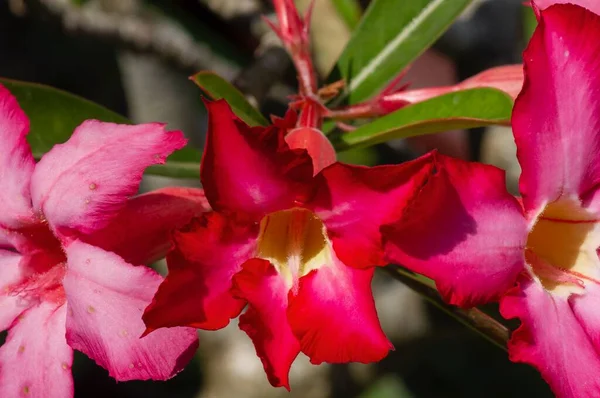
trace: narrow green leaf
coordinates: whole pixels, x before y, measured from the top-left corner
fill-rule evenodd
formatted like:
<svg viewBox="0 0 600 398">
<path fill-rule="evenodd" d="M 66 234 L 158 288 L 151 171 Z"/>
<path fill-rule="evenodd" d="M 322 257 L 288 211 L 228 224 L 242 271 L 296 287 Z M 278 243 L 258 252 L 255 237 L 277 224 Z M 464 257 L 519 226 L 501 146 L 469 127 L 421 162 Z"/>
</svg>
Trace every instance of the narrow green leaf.
<svg viewBox="0 0 600 398">
<path fill-rule="evenodd" d="M 4 79 L 0 79 L 0 83 L 7 87 L 16 98 L 30 120 L 30 131 L 27 138 L 35 158 L 38 159 L 55 145 L 67 141 L 77 126 L 87 119 L 95 119 L 103 121 L 124 124 L 132 124 L 128 119 L 116 113 L 90 101 L 64 91 L 40 84 Z M 147 173 L 176 177 L 199 178 L 199 162 L 201 155 L 199 151 L 188 147 L 172 154 L 164 165 L 153 166 L 148 169 Z"/>
<path fill-rule="evenodd" d="M 451 93 L 409 106 L 408 106 L 360 127 L 350 133 L 342 133 L 332 139 L 336 148 L 343 150 L 351 148 L 365 147 L 395 139 L 427 134 L 456 129 L 470 128 L 496 124 L 509 124 L 513 101 L 509 96 L 499 90 L 488 88 L 478 88 Z"/>
<path fill-rule="evenodd" d="M 526 44 L 530 40 L 537 26 L 537 19 L 533 10 L 531 7 L 522 7 L 522 14 L 523 22 L 522 20 L 523 32 L 523 40 Z"/>
<path fill-rule="evenodd" d="M 358 0 L 331 0 L 336 10 L 348 27 L 352 30 L 356 28 L 360 21 L 362 10 Z"/>
<path fill-rule="evenodd" d="M 346 90 L 337 101 L 346 100 L 351 103 L 362 101 L 376 93 L 388 82 L 430 46 L 441 35 L 472 0 L 373 0 L 364 17 L 343 52 L 329 80 L 334 81 L 343 78 L 347 84 Z"/>
<path fill-rule="evenodd" d="M 193 76 L 192 79 L 205 93 L 213 99 L 225 99 L 229 104 L 236 115 L 248 124 L 252 126 L 265 126 L 269 124 L 265 118 L 257 109 L 252 106 L 241 92 L 231 84 L 221 77 L 214 73 L 209 71 L 202 71 Z"/>
</svg>

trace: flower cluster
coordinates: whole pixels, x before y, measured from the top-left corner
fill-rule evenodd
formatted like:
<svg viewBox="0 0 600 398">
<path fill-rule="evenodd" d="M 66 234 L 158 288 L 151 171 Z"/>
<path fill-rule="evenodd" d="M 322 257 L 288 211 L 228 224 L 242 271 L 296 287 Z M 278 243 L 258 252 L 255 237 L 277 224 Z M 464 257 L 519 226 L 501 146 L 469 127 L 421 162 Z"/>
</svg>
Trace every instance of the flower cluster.
<svg viewBox="0 0 600 398">
<path fill-rule="evenodd" d="M 198 343 L 195 329 L 217 330 L 239 316 L 239 327 L 251 338 L 271 385 L 289 388 L 288 370 L 301 351 L 314 363 L 378 362 L 393 348 L 380 327 L 370 286 L 375 268 L 395 262 L 435 280 L 439 293 L 451 304 L 468 307 L 499 300 L 502 316 L 521 320 L 509 343 L 510 359 L 534 365 L 560 397 L 600 396 L 600 319 L 595 308 L 600 302 L 600 55 L 600 7 L 589 1 L 576 5 L 539 0 L 533 4 L 540 23 L 523 55 L 525 78 L 513 110 L 512 126 L 521 168 L 520 198 L 506 192 L 503 171 L 491 166 L 454 159 L 433 152 L 404 164 L 369 167 L 348 165 L 336 161 L 334 149 L 319 129 L 324 116 L 373 116 L 424 98 L 472 85 L 504 88 L 515 95 L 515 67 L 501 70 L 510 76 L 510 89 L 483 74 L 456 87 L 413 92 L 386 92 L 369 102 L 331 112 L 321 103 L 310 57 L 307 22 L 300 18 L 291 0 L 275 0 L 280 25 L 276 29 L 299 70 L 300 94 L 291 111 L 268 127 L 250 127 L 236 116 L 225 100 L 206 102 L 210 122 L 200 172 L 203 189 L 169 188 L 135 196 L 145 168 L 161 162 L 186 143 L 180 131 L 167 131 L 160 123 L 130 126 L 92 121 L 82 123 L 67 142 L 56 146 L 36 163 L 26 140 L 30 123 L 11 93 L 0 87 L 0 326 L 9 335 L 0 349 L 0 396 L 73 396 L 71 369 L 74 348 L 93 359 L 117 380 L 147 379 L 166 380 L 181 370 L 192 357 Z M 169 271 L 165 279 L 145 265 L 166 255 Z"/>
</svg>

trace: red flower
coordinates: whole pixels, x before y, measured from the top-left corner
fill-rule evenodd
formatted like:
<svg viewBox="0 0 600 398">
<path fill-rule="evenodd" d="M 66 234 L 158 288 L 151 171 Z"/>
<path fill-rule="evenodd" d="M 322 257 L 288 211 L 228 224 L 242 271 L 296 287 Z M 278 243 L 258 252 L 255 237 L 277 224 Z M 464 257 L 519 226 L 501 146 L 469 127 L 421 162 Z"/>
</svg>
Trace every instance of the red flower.
<svg viewBox="0 0 600 398">
<path fill-rule="evenodd" d="M 431 167 L 431 155 L 399 166 L 384 166 L 371 168 L 334 163 L 314 175 L 311 159 L 305 150 L 290 148 L 284 138 L 285 125 L 251 129 L 238 119 L 223 100 L 206 104 L 209 111 L 209 128 L 206 148 L 201 169 L 201 178 L 209 201 L 214 211 L 203 215 L 175 235 L 176 250 L 168 256 L 169 273 L 143 317 L 149 329 L 184 325 L 205 329 L 223 328 L 248 305 L 248 309 L 240 318 L 240 326 L 252 339 L 272 385 L 289 387 L 288 376 L 290 366 L 300 351 L 308 355 L 313 363 L 373 362 L 382 359 L 392 347 L 380 327 L 371 291 L 373 266 L 384 264 L 379 227 L 397 219 L 414 190 L 422 185 Z"/>
<path fill-rule="evenodd" d="M 529 363 L 538 369 L 559 397 L 600 397 L 600 317 L 597 312 L 600 301 L 600 260 L 597 253 L 600 243 L 600 46 L 600 17 L 580 7 L 571 5 L 555 5 L 541 11 L 539 24 L 524 55 L 525 84 L 514 106 L 512 122 L 518 157 L 522 170 L 520 181 L 521 201 L 506 193 L 503 172 L 493 167 L 440 157 L 440 171 L 424 189 L 402 226 L 385 228 L 386 250 L 392 259 L 434 279 L 442 295 L 451 303 L 463 306 L 472 306 L 500 299 L 502 316 L 507 318 L 518 317 L 522 325 L 513 334 L 508 347 L 512 361 Z"/>
</svg>

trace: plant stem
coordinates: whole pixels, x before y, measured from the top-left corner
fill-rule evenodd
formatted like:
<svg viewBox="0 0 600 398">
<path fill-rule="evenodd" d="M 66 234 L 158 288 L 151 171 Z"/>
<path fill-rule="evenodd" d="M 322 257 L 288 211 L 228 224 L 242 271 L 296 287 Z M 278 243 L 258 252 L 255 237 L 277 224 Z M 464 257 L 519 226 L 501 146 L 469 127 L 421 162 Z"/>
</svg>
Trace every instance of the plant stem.
<svg viewBox="0 0 600 398">
<path fill-rule="evenodd" d="M 412 290 L 418 293 L 438 308 L 479 334 L 502 349 L 507 350 L 506 345 L 510 337 L 510 333 L 509 329 L 493 318 L 477 308 L 465 309 L 450 305 L 444 302 L 432 281 L 419 275 L 413 273 L 400 266 L 392 265 L 385 268 L 393 277 L 403 283 Z"/>
</svg>

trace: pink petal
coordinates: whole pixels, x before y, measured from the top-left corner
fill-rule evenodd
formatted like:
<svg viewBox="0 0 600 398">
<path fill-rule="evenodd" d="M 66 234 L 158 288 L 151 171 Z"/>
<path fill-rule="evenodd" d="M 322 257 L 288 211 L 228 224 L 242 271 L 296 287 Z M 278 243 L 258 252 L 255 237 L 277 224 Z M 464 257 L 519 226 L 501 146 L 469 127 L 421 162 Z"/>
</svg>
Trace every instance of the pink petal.
<svg viewBox="0 0 600 398">
<path fill-rule="evenodd" d="M 170 253 L 167 258 L 170 273 L 160 286 L 151 304 L 146 310 L 143 318 L 149 331 L 162 327 L 187 326 L 211 330 L 223 328 L 228 324 L 230 319 L 239 315 L 245 303 L 231 295 L 230 291 L 233 275 L 241 269 L 241 265 L 254 254 L 258 232 L 258 226 L 254 225 L 245 226 L 236 224 L 218 213 L 212 212 L 192 221 L 188 226 L 174 234 L 175 250 Z"/>
<path fill-rule="evenodd" d="M 12 323 L 21 313 L 27 309 L 17 295 L 10 291 L 10 287 L 21 281 L 24 276 L 24 272 L 20 263 L 23 257 L 20 254 L 0 249 L 0 331 L 8 329 Z"/>
<path fill-rule="evenodd" d="M 532 0 L 539 9 L 544 9 L 551 6 L 555 4 L 572 4 L 580 6 L 586 8 L 591 11 L 595 13 L 600 15 L 600 3 L 596 0 Z"/>
<path fill-rule="evenodd" d="M 504 65 L 488 69 L 474 76 L 469 78 L 458 84 L 459 88 L 464 90 L 467 89 L 487 87 L 497 89 L 503 91 L 514 99 L 518 96 L 523 86 L 524 77 L 523 66 L 522 64 L 516 64 L 512 65 Z"/>
<path fill-rule="evenodd" d="M 580 196 L 595 188 L 600 182 L 600 76 L 597 72 L 600 68 L 599 46 L 596 38 L 600 36 L 600 17 L 579 7 L 567 5 L 557 5 L 541 12 L 540 22 L 524 54 L 526 79 L 523 90 L 515 104 L 512 121 L 518 156 L 522 169 L 520 185 L 524 205 L 527 212 L 537 213 L 543 204 L 565 197 Z"/>
<path fill-rule="evenodd" d="M 597 325 L 597 315 L 593 316 L 591 324 L 587 325 L 588 319 L 578 314 L 578 306 L 592 306 L 596 312 L 600 297 L 597 291 L 591 293 L 586 290 L 583 297 L 573 299 L 584 301 L 572 308 L 568 299 L 550 294 L 537 282 L 524 277 L 520 281 L 520 285 L 511 290 L 501 301 L 501 313 L 506 319 L 516 317 L 521 320 L 521 326 L 512 335 L 509 345 L 509 353 L 511 361 L 527 363 L 537 368 L 557 396 L 565 398 L 593 397 L 600 396 L 600 360 L 598 356 L 598 341 L 590 337 L 587 332 Z M 592 308 L 587 308 L 588 314 Z"/>
<path fill-rule="evenodd" d="M 0 142 L 2 146 L 0 153 L 0 202 L 0 226 L 15 228 L 20 226 L 22 220 L 29 220 L 33 216 L 29 184 L 35 164 L 30 148 L 26 141 L 26 136 L 29 130 L 29 120 L 18 104 L 16 98 L 4 87 L 0 84 Z"/>
<path fill-rule="evenodd" d="M 407 103 L 411 104 L 424 101 L 442 95 L 453 92 L 476 88 L 494 88 L 504 92 L 513 98 L 516 98 L 522 88 L 524 79 L 523 72 L 523 65 L 518 64 L 516 65 L 505 65 L 488 69 L 457 84 L 452 86 L 431 87 L 401 91 L 384 97 L 381 99 L 383 107 L 388 107 L 393 111 L 395 104 Z"/>
<path fill-rule="evenodd" d="M 153 164 L 164 163 L 166 157 L 175 150 L 183 147 L 186 141 L 180 131 L 166 132 L 163 125 L 158 123 L 133 126 L 91 121 L 86 121 L 78 127 L 66 143 L 54 146 L 52 150 L 42 157 L 33 174 L 31 186 L 34 209 L 43 214 L 55 231 L 68 236 L 72 230 L 87 234 L 106 226 L 111 220 L 125 205 L 126 199 L 137 192 L 144 169 Z"/>
<path fill-rule="evenodd" d="M 289 369 L 300 351 L 300 344 L 292 332 L 287 318 L 288 294 L 289 289 L 282 278 L 268 261 L 260 259 L 252 259 L 244 263 L 242 270 L 234 276 L 234 285 L 232 291 L 234 295 L 248 301 L 249 306 L 245 313 L 240 316 L 239 327 L 248 334 L 255 346 L 257 354 L 261 360 L 270 383 L 276 387 L 284 386 L 289 391 Z"/>
<path fill-rule="evenodd" d="M 312 160 L 313 170 L 313 174 L 317 174 L 326 167 L 336 162 L 336 152 L 328 138 L 320 131 L 314 128 L 303 127 L 291 130 L 285 137 L 286 143 L 293 149 L 306 149 Z"/>
<path fill-rule="evenodd" d="M 185 225 L 194 217 L 210 209 L 202 189 L 169 187 L 134 197 L 128 200 L 125 206 L 106 227 L 95 232 L 85 239 L 86 243 L 114 252 L 131 264 L 149 264 L 164 257 L 172 247 L 171 236 L 172 231 Z"/>
<path fill-rule="evenodd" d="M 386 253 L 391 261 L 396 262 L 435 280 L 438 288 L 446 300 L 452 304 L 468 307 L 485 303 L 497 299 L 514 284 L 517 276 L 524 266 L 524 249 L 527 233 L 527 227 L 519 202 L 505 190 L 504 172 L 492 166 L 468 162 L 439 155 L 438 173 L 432 176 L 420 193 L 406 210 L 404 217 L 395 225 L 382 231 L 386 242 Z"/>
<path fill-rule="evenodd" d="M 289 148 L 284 139 L 282 129 L 274 127 L 265 128 L 261 127 L 251 128 L 235 116 L 227 103 L 223 100 L 206 103 L 209 115 L 208 135 L 201 170 L 201 179 L 211 206 L 218 211 L 237 211 L 259 219 L 267 213 L 287 208 L 293 205 L 294 201 L 305 197 L 312 178 L 312 166 L 310 156 L 303 150 Z"/>
<path fill-rule="evenodd" d="M 73 382 L 71 372 L 73 353 L 72 348 L 68 346 L 65 337 L 66 306 L 43 302 L 24 313 L 12 327 L 9 332 L 6 342 L 0 349 L 0 397 L 29 397 L 34 398 L 61 397 L 69 398 L 73 396 Z"/>
<path fill-rule="evenodd" d="M 334 363 L 359 362 L 364 363 L 376 362 L 384 358 L 393 347 L 386 337 L 380 326 L 370 286 L 375 269 L 356 269 L 343 264 L 335 257 L 332 262 L 314 270 L 300 279 L 297 296 L 290 293 L 288 312 L 288 318 L 293 332 L 300 342 L 301 349 L 315 365 L 323 362 Z"/>
<path fill-rule="evenodd" d="M 119 381 L 132 380 L 164 380 L 173 377 L 191 360 L 198 345 L 197 337 L 194 329 L 184 328 L 164 329 L 140 339 L 145 327 L 141 318 L 143 310 L 148 304 L 161 281 L 161 277 L 149 268 L 141 266 L 136 267 L 126 263 L 117 255 L 75 240 L 66 247 L 68 267 L 64 282 L 68 308 L 67 325 L 67 340 L 70 346 L 84 353 L 108 370 L 110 375 Z"/>
<path fill-rule="evenodd" d="M 372 168 L 335 163 L 321 172 L 313 202 L 308 204 L 324 223 L 337 255 L 343 263 L 356 267 L 364 267 L 387 264 L 384 260 L 381 240 L 380 227 L 398 219 L 404 210 L 406 203 L 429 177 L 433 163 L 433 155 L 429 154 L 416 160 L 399 165 L 389 166 L 380 166 Z"/>
</svg>

